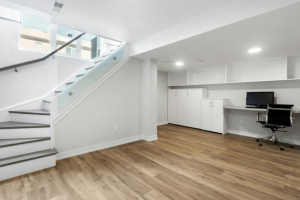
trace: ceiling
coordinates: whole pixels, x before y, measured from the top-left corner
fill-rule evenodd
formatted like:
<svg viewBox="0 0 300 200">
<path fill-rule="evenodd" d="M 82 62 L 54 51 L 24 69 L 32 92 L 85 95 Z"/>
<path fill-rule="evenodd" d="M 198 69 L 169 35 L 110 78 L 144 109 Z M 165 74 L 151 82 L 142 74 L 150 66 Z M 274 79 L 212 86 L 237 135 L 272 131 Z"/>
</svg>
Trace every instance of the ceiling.
<svg viewBox="0 0 300 200">
<path fill-rule="evenodd" d="M 261 59 L 300 53 L 300 2 L 274 11 L 257 16 L 220 28 L 165 46 L 158 48 L 136 56 L 134 57 L 140 59 L 153 58 L 158 60 L 158 71 L 180 71 L 191 68 L 233 63 L 236 62 Z M 255 54 L 248 53 L 248 48 L 261 47 L 262 51 Z M 184 62 L 184 66 L 180 67 L 175 66 L 175 61 L 180 61 Z"/>
<path fill-rule="evenodd" d="M 43 12 L 52 16 L 51 22 L 55 24 L 61 25 L 79 30 L 83 30 L 89 33 L 95 34 L 129 43 L 139 40 L 171 27 L 195 17 L 215 9 L 235 0 L 58 0 L 58 2 L 65 3 L 65 6 L 62 13 L 56 13 L 50 10 L 53 4 L 53 0 L 8 0 L 8 1 Z"/>
</svg>

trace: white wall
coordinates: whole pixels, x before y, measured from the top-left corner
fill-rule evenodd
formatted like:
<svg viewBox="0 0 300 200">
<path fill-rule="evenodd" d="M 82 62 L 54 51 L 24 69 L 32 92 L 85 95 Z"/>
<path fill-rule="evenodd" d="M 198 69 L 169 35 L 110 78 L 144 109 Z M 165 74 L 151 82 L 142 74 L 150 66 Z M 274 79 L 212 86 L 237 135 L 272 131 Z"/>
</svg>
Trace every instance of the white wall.
<svg viewBox="0 0 300 200">
<path fill-rule="evenodd" d="M 55 87 L 57 87 L 59 82 L 60 82 L 81 68 L 88 63 L 88 61 L 64 57 L 56 56 L 56 59 L 50 58 L 44 62 L 33 64 L 18 68 L 18 73 L 16 73 L 12 70 L 9 70 L 0 72 L 0 92 L 1 96 L 0 101 L 0 110 L 12 105 L 27 101 L 44 95 Z M 1 57 L 0 62 L 0 68 L 27 61 L 44 57 L 46 54 L 32 52 L 28 51 L 18 50 L 19 28 L 19 23 L 9 21 L 0 19 L 0 45 L 1 43 L 0 53 Z"/>
<path fill-rule="evenodd" d="M 157 73 L 157 120 L 158 124 L 166 123 L 168 121 L 167 117 L 168 109 L 167 111 L 168 105 L 168 85 L 167 87 L 168 80 L 168 76 L 167 72 L 163 72 L 159 71 Z"/>
<path fill-rule="evenodd" d="M 213 30 L 248 18 L 255 16 L 274 10 L 278 9 L 285 6 L 300 2 L 299 0 L 263 0 L 265 1 L 257 0 L 242 0 L 244 1 L 237 0 L 202 15 L 196 17 L 185 22 L 155 34 L 146 38 L 133 43 L 131 46 L 131 56 L 137 55 L 178 41 Z"/>
<path fill-rule="evenodd" d="M 157 138 L 157 60 L 151 59 L 145 59 L 143 60 L 142 81 L 142 95 L 141 99 L 142 105 L 142 119 L 141 124 L 142 122 L 141 131 L 141 137 L 145 140 L 149 141 L 156 140 Z"/>
<path fill-rule="evenodd" d="M 268 82 L 254 83 L 248 83 L 230 84 L 218 85 L 202 86 L 208 89 L 208 98 L 228 98 L 231 104 L 237 106 L 245 106 L 246 98 L 246 92 L 257 91 L 275 91 L 275 103 L 282 104 L 294 104 L 294 108 L 300 109 L 300 81 L 293 81 Z M 229 122 L 228 132 L 231 133 L 253 137 L 263 137 L 271 133 L 271 131 L 267 129 L 261 128 L 261 125 L 256 123 L 256 116 L 257 112 L 253 111 L 247 111 L 229 110 L 228 115 L 228 124 Z M 294 126 L 290 128 L 286 128 L 287 133 L 282 133 L 278 132 L 278 136 L 281 137 L 287 141 L 300 145 L 300 114 L 294 114 L 295 119 Z"/>
<path fill-rule="evenodd" d="M 55 125 L 55 137 L 56 148 L 59 152 L 58 158 L 66 157 L 101 148 L 105 144 L 118 144 L 138 140 L 140 136 L 141 101 L 142 73 L 142 61 L 133 59 L 127 63 L 118 71 L 68 114 L 60 121 Z M 114 126 L 118 125 L 118 130 L 114 132 Z"/>
</svg>

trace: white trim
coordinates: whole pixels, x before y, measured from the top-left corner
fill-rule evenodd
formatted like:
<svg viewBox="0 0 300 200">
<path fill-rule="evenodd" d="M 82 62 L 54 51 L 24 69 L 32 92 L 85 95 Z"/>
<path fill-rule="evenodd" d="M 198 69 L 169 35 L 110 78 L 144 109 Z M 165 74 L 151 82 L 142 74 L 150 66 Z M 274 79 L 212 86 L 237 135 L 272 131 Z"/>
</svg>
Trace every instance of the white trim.
<svg viewBox="0 0 300 200">
<path fill-rule="evenodd" d="M 155 135 L 150 136 L 142 135 L 139 137 L 143 140 L 148 141 L 148 142 L 153 141 L 158 139 L 158 137 L 159 136 Z"/>
<path fill-rule="evenodd" d="M 161 122 L 157 122 L 157 126 L 168 124 L 168 121 L 163 121 Z"/>
<path fill-rule="evenodd" d="M 56 157 L 57 160 L 59 160 L 87 153 L 100 150 L 117 146 L 132 142 L 134 142 L 140 140 L 140 137 L 138 136 L 134 136 L 126 138 L 108 142 L 102 143 L 95 145 L 81 148 L 69 151 L 63 152 L 58 153 Z"/>
</svg>

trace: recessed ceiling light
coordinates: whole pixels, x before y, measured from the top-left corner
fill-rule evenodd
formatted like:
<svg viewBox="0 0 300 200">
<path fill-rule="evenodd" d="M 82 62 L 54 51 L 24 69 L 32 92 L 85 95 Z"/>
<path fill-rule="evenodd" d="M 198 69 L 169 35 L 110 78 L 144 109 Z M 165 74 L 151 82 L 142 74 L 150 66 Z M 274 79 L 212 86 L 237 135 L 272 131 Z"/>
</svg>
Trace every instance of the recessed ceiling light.
<svg viewBox="0 0 300 200">
<path fill-rule="evenodd" d="M 175 65 L 178 66 L 182 66 L 183 64 L 183 62 L 176 62 Z"/>
<path fill-rule="evenodd" d="M 259 48 L 253 48 L 248 50 L 249 53 L 254 53 L 259 52 L 263 49 Z"/>
</svg>

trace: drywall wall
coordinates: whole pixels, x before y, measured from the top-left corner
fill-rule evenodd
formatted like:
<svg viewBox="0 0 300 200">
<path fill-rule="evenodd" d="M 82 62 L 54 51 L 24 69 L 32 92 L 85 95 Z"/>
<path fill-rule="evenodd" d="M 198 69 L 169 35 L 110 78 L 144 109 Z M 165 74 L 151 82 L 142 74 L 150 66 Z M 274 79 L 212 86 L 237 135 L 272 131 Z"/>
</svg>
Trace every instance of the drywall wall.
<svg viewBox="0 0 300 200">
<path fill-rule="evenodd" d="M 284 104 L 294 104 L 294 108 L 300 109 L 300 81 L 293 81 L 267 82 L 230 84 L 218 85 L 202 86 L 208 89 L 208 98 L 228 98 L 231 104 L 235 106 L 245 106 L 246 100 L 246 92 L 257 91 L 275 91 L 275 103 Z M 256 123 L 256 116 L 257 112 L 251 111 L 247 111 L 229 110 L 228 115 L 228 132 L 230 133 L 248 136 L 253 137 L 262 137 L 266 136 L 271 133 L 268 129 L 261 128 L 261 125 Z M 289 132 L 285 133 L 278 132 L 278 136 L 281 137 L 287 141 L 300 145 L 300 114 L 294 114 L 295 119 L 293 127 L 287 128 L 285 129 Z"/>
<path fill-rule="evenodd" d="M 140 132 L 141 105 L 142 69 L 143 63 L 139 60 L 132 59 L 128 62 L 118 71 L 105 82 L 55 125 L 55 140 L 56 148 L 59 152 L 58 159 L 64 158 L 107 147 L 107 146 L 117 145 L 137 140 L 140 138 Z"/>
<path fill-rule="evenodd" d="M 168 74 L 169 73 L 165 72 L 158 71 L 157 74 L 157 121 L 158 125 L 167 123 L 168 119 L 167 118 L 168 109 L 167 111 L 168 105 L 168 85 L 167 87 L 168 81 Z"/>
<path fill-rule="evenodd" d="M 142 108 L 141 106 L 142 111 L 141 132 L 141 136 L 144 140 L 149 141 L 156 140 L 157 138 L 157 60 L 151 59 L 144 59 L 143 61 L 142 76 L 142 95 L 141 100 Z"/>
<path fill-rule="evenodd" d="M 0 110 L 10 106 L 16 104 L 40 97 L 44 95 L 48 92 L 57 87 L 59 83 L 86 65 L 88 61 L 65 57 L 56 56 L 55 59 L 51 58 L 43 62 L 29 65 L 19 68 L 17 73 L 12 70 L 9 70 L 0 72 L 0 92 L 1 96 L 0 101 Z M 19 29 L 19 23 L 9 21 L 0 19 L 0 45 L 1 43 L 0 53 L 1 57 L 0 62 L 0 68 L 19 63 L 41 58 L 45 56 L 46 54 L 20 50 L 18 49 Z"/>
<path fill-rule="evenodd" d="M 178 41 L 213 30 L 248 18 L 252 17 L 274 10 L 296 3 L 300 2 L 299 0 L 263 0 L 265 1 L 257 0 L 245 0 L 241 1 L 237 0 L 209 12 L 194 18 L 170 28 L 152 35 L 146 38 L 133 43 L 131 46 L 131 56 L 137 55 Z"/>
</svg>

